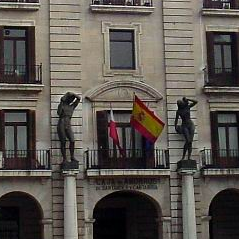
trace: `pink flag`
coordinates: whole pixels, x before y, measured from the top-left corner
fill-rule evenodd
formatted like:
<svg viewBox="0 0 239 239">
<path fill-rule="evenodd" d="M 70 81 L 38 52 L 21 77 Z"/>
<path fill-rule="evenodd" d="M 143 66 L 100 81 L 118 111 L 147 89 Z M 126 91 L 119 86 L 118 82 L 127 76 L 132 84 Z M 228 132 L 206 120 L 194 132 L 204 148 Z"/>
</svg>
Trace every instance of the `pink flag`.
<svg viewBox="0 0 239 239">
<path fill-rule="evenodd" d="M 116 126 L 116 122 L 114 120 L 113 112 L 111 108 L 110 115 L 110 130 L 109 134 L 112 139 L 113 139 L 113 143 L 118 147 L 121 155 L 124 156 L 124 152 L 120 145 L 118 134 Z"/>
</svg>

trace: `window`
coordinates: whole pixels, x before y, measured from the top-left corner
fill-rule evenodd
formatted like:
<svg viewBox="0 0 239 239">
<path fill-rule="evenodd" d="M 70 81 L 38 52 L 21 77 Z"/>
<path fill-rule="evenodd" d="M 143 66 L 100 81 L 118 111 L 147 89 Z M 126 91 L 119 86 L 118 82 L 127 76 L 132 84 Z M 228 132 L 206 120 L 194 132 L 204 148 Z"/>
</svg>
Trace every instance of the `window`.
<svg viewBox="0 0 239 239">
<path fill-rule="evenodd" d="M 0 82 L 7 83 L 35 83 L 36 77 L 35 78 L 36 73 L 35 66 L 35 31 L 34 27 L 0 27 L 0 70 L 2 73 L 0 77 Z"/>
<path fill-rule="evenodd" d="M 204 7 L 206 8 L 223 9 L 234 9 L 238 8 L 238 1 L 236 0 L 204 0 Z"/>
<path fill-rule="evenodd" d="M 152 156 L 154 146 L 150 143 L 136 131 L 130 126 L 130 113 L 124 112 L 115 112 L 114 115 L 115 121 L 117 124 L 117 129 L 121 147 L 123 148 L 125 154 L 123 158 L 119 151 L 113 143 L 111 138 L 109 136 L 109 128 L 110 116 L 108 111 L 97 111 L 97 131 L 98 145 L 98 149 L 101 153 L 102 158 L 100 159 L 102 164 L 106 167 L 111 163 L 115 163 L 114 167 L 136 167 L 136 163 L 138 168 L 145 168 L 146 164 L 150 165 L 149 157 Z M 117 158 L 120 160 L 111 160 Z"/>
<path fill-rule="evenodd" d="M 113 69 L 135 69 L 135 65 L 134 46 L 134 31 L 130 30 L 125 31 L 123 30 L 110 30 L 110 68 Z"/>
<path fill-rule="evenodd" d="M 142 77 L 142 70 L 141 61 L 139 53 L 140 52 L 139 47 L 139 43 L 141 31 L 141 25 L 137 23 L 125 24 L 115 24 L 108 22 L 102 22 L 102 31 L 104 38 L 104 59 L 103 72 L 104 76 L 125 75 L 131 75 L 137 77 Z"/>
<path fill-rule="evenodd" d="M 18 169 L 19 165 L 23 169 L 28 166 L 27 158 L 29 157 L 33 158 L 33 154 L 35 150 L 35 112 L 29 110 L 25 111 L 21 111 L 1 110 L 0 113 L 0 145 L 1 149 L 4 153 L 4 158 L 6 158 L 5 167 L 15 168 L 15 165 Z"/>
<path fill-rule="evenodd" d="M 213 156 L 217 158 L 218 162 L 221 166 L 232 166 L 239 165 L 238 136 L 238 131 L 239 127 L 238 126 L 239 120 L 238 116 L 239 116 L 237 112 L 211 112 L 211 120 L 212 140 L 212 144 Z"/>
<path fill-rule="evenodd" d="M 238 50 L 237 43 L 238 37 L 236 33 L 209 32 L 207 32 L 207 45 L 208 53 L 207 57 L 208 63 L 208 84 L 218 86 L 233 86 L 238 85 L 238 57 L 237 48 Z"/>
</svg>

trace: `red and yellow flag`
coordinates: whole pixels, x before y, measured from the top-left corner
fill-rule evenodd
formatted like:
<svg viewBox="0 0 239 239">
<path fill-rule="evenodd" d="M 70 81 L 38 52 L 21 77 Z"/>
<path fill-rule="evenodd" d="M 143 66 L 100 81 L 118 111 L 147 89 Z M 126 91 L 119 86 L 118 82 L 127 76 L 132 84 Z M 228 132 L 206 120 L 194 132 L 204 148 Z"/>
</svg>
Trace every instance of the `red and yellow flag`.
<svg viewBox="0 0 239 239">
<path fill-rule="evenodd" d="M 149 109 L 135 94 L 135 97 L 133 105 L 133 109 L 130 121 L 132 127 L 133 127 L 148 140 L 153 143 L 157 140 L 158 137 L 161 133 L 164 127 L 165 123 L 160 120 L 157 116 L 155 116 L 153 111 L 149 110 Z"/>
</svg>

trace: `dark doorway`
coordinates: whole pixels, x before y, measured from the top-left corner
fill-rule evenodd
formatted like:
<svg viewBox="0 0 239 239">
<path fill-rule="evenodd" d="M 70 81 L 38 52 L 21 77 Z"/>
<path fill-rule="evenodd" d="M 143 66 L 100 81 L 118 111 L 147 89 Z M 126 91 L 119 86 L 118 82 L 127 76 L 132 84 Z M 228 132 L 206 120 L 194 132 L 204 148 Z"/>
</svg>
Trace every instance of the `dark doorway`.
<svg viewBox="0 0 239 239">
<path fill-rule="evenodd" d="M 97 210 L 94 216 L 96 220 L 95 224 L 94 225 L 94 235 L 95 235 L 94 239 L 113 239 L 111 238 L 117 239 L 121 239 L 126 238 L 126 212 L 125 208 L 102 208 L 98 210 Z"/>
<path fill-rule="evenodd" d="M 95 239 L 158 239 L 162 238 L 159 229 L 159 225 L 158 221 L 159 215 L 158 211 L 155 206 L 155 205 L 149 198 L 142 194 L 126 191 L 128 192 L 116 192 L 109 195 L 100 200 L 97 204 L 94 210 L 93 216 L 95 220 L 93 234 Z"/>
<path fill-rule="evenodd" d="M 19 239 L 19 208 L 15 207 L 0 207 L 0 238 L 3 239 Z"/>
<path fill-rule="evenodd" d="M 25 193 L 19 192 L 13 192 L 8 194 L 7 194 L 0 198 L 0 239 L 42 239 L 42 227 L 41 223 L 42 219 L 42 212 L 38 204 L 34 198 Z"/>
<path fill-rule="evenodd" d="M 235 190 L 225 190 L 216 195 L 212 201 L 210 206 L 209 213 L 212 218 L 210 222 L 210 228 L 209 226 L 210 234 L 210 239 L 238 239 L 239 237 L 239 193 Z"/>
</svg>

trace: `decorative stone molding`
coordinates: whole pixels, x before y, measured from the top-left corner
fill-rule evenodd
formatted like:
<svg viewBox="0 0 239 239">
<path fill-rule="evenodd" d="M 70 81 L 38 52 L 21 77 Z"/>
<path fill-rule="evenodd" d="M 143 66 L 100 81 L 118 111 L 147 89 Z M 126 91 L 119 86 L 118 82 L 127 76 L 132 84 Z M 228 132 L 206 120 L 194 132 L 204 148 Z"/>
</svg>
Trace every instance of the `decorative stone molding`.
<svg viewBox="0 0 239 239">
<path fill-rule="evenodd" d="M 113 178 L 119 176 L 123 176 L 140 177 L 144 176 L 145 177 L 157 177 L 170 176 L 170 169 L 140 169 L 142 170 L 136 169 L 95 169 L 91 169 L 86 172 L 87 177 L 95 178 L 104 177 L 111 177 Z"/>
<path fill-rule="evenodd" d="M 228 176 L 226 177 L 230 176 L 235 177 L 233 176 L 238 176 L 239 174 L 239 169 L 237 168 L 228 168 L 226 169 L 202 169 L 201 171 L 201 175 L 205 177 L 217 177 L 221 176 L 223 177 Z"/>
<path fill-rule="evenodd" d="M 237 9 L 213 9 L 203 8 L 201 12 L 202 15 L 205 16 L 212 16 L 219 17 L 217 16 L 224 17 L 239 17 L 239 10 Z"/>
<path fill-rule="evenodd" d="M 102 32 L 104 39 L 104 55 L 103 74 L 104 76 L 125 75 L 131 75 L 137 77 L 141 77 L 143 76 L 141 63 L 140 52 L 140 36 L 142 33 L 141 24 L 139 23 L 123 24 L 118 24 L 111 22 L 102 22 Z M 133 30 L 134 32 L 135 62 L 135 69 L 133 70 L 120 70 L 110 69 L 110 43 L 109 32 L 111 29 L 128 30 Z"/>
<path fill-rule="evenodd" d="M 161 101 L 163 97 L 161 93 L 156 90 L 152 87 L 145 83 L 133 80 L 118 80 L 114 81 L 110 81 L 103 84 L 94 88 L 86 93 L 84 97 L 90 101 L 93 102 L 113 102 L 132 102 L 134 92 L 135 93 L 140 92 L 144 94 L 144 101 L 152 102 L 156 102 Z M 111 95 L 110 95 L 113 91 L 115 93 Z"/>
<path fill-rule="evenodd" d="M 206 33 L 207 31 L 220 32 L 239 32 L 239 27 L 236 25 L 231 25 L 225 24 L 227 25 L 207 25 L 206 28 Z"/>
<path fill-rule="evenodd" d="M 40 178 L 50 178 L 52 175 L 52 171 L 50 170 L 0 170 L 0 177 L 18 177 L 23 178 L 21 177 L 27 178 L 25 177 Z"/>
<path fill-rule="evenodd" d="M 0 11 L 1 9 L 4 10 L 13 10 L 30 11 L 34 11 L 39 10 L 40 6 L 40 3 L 32 3 L 16 2 L 1 2 L 0 5 Z"/>
<path fill-rule="evenodd" d="M 223 86 L 222 87 L 216 86 L 204 86 L 203 91 L 206 94 L 223 94 L 221 93 L 226 94 L 239 94 L 239 87 L 231 86 L 233 87 Z"/>
<path fill-rule="evenodd" d="M 92 12 L 101 13 L 115 13 L 140 14 L 149 14 L 153 13 L 155 8 L 154 7 L 142 6 L 129 6 L 111 5 L 98 5 L 94 4 L 89 6 Z"/>
</svg>

